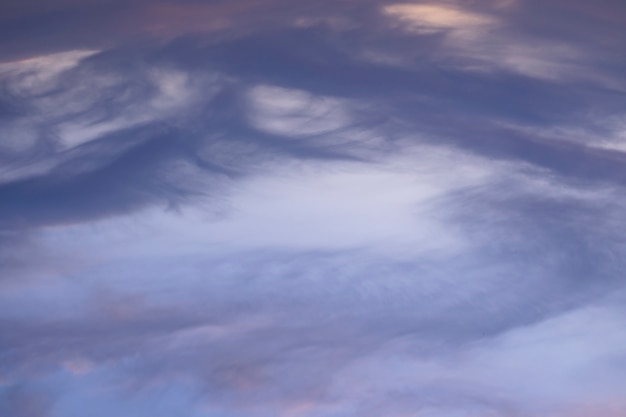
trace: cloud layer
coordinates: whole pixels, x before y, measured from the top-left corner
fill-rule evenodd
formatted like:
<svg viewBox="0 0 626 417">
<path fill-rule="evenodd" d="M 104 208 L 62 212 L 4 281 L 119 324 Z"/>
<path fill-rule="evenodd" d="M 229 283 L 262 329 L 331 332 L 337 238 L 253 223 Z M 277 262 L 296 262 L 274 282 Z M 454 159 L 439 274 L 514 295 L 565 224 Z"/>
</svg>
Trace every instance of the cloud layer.
<svg viewBox="0 0 626 417">
<path fill-rule="evenodd" d="M 620 56 L 626 10 L 619 2 L 533 1 L 448 2 L 324 1 L 313 4 L 280 1 L 82 2 L 36 0 L 0 11 L 0 337 L 0 414 L 15 417 L 131 416 L 253 416 L 322 417 L 345 416 L 490 417 L 625 415 L 626 326 L 624 157 L 624 63 Z"/>
</svg>

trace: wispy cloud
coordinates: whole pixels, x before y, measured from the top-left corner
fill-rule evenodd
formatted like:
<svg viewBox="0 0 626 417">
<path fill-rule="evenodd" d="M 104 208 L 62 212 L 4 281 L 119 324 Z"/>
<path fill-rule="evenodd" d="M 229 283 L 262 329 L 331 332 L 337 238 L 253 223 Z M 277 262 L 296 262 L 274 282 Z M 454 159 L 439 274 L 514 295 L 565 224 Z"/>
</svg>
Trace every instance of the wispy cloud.
<svg viewBox="0 0 626 417">
<path fill-rule="evenodd" d="M 555 80 L 561 80 L 568 77 L 589 77 L 588 71 L 581 66 L 585 59 L 581 54 L 585 53 L 572 44 L 555 40 L 535 39 L 531 36 L 516 31 L 515 10 L 513 6 L 503 8 L 496 1 L 490 9 L 474 11 L 452 4 L 396 4 L 383 7 L 383 13 L 407 23 L 407 29 L 421 35 L 438 35 L 443 37 L 443 45 L 440 58 L 444 64 L 458 66 L 471 71 L 510 71 L 527 76 Z M 535 47 L 539 41 L 541 48 Z"/>
<path fill-rule="evenodd" d="M 616 57 L 623 7 L 607 0 L 592 4 L 577 1 L 403 2 L 384 1 L 297 3 L 276 0 L 256 2 L 51 2 L 37 0 L 3 14 L 0 55 L 0 415 L 43 417 L 134 415 L 329 417 L 339 415 L 560 417 L 623 413 L 624 362 L 624 241 L 623 62 Z"/>
</svg>

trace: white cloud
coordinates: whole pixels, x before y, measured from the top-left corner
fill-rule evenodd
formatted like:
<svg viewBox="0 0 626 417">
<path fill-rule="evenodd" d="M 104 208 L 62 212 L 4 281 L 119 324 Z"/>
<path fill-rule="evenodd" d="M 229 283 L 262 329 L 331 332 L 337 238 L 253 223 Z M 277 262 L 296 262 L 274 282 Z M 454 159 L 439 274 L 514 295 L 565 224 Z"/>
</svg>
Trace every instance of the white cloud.
<svg viewBox="0 0 626 417">
<path fill-rule="evenodd" d="M 624 409 L 626 405 L 622 395 L 626 380 L 623 370 L 623 353 L 626 348 L 626 336 L 622 330 L 626 324 L 623 308 L 586 307 L 529 326 L 514 329 L 502 335 L 462 345 L 457 349 L 437 349 L 437 353 L 424 354 L 424 344 L 418 337 L 393 340 L 366 357 L 358 358 L 339 372 L 330 388 L 331 392 L 348 402 L 361 403 L 369 401 L 374 397 L 384 398 L 402 391 L 416 400 L 410 407 L 421 409 L 418 416 L 490 416 L 515 415 L 546 415 L 563 417 L 586 407 L 599 409 L 612 407 Z"/>
<path fill-rule="evenodd" d="M 78 50 L 36 57 L 26 60 L 0 64 L 0 74 L 6 78 L 9 89 L 17 96 L 29 100 L 29 104 L 35 111 L 27 116 L 21 124 L 30 128 L 6 126 L 2 129 L 4 134 L 0 148 L 8 148 L 14 151 L 27 150 L 35 144 L 40 131 L 45 131 L 47 135 L 56 137 L 56 145 L 63 150 L 83 144 L 109 133 L 157 120 L 162 120 L 179 114 L 200 100 L 206 100 L 216 93 L 219 83 L 218 76 L 210 72 L 194 73 L 172 68 L 153 67 L 146 70 L 144 79 L 132 81 L 124 74 L 108 70 L 99 70 L 89 67 L 74 74 L 71 83 L 63 83 L 62 90 L 44 94 L 58 87 L 62 76 L 78 66 L 83 59 L 99 52 L 90 50 Z M 108 103 L 115 108 L 112 117 L 103 106 Z"/>
<path fill-rule="evenodd" d="M 449 30 L 455 32 L 453 36 L 462 36 L 464 35 L 473 36 L 472 32 L 477 31 L 481 31 L 490 26 L 496 24 L 496 20 L 489 16 L 468 11 L 448 5 L 424 4 L 398 4 L 387 6 L 383 9 L 386 14 L 399 18 L 409 23 L 412 29 L 422 33 L 428 33 Z"/>
<path fill-rule="evenodd" d="M 154 68 L 147 74 L 147 78 L 157 89 L 157 93 L 153 96 L 145 98 L 141 97 L 135 101 L 126 105 L 126 111 L 122 112 L 116 117 L 102 121 L 91 118 L 80 118 L 60 124 L 58 128 L 58 134 L 61 145 L 67 148 L 71 148 L 98 138 L 103 135 L 127 128 L 158 120 L 163 120 L 178 114 L 196 103 L 200 98 L 204 100 L 215 94 L 217 81 L 211 74 L 195 75 L 195 77 L 186 72 L 169 69 Z M 97 93 L 93 98 L 94 105 L 99 97 Z M 107 86 L 102 86 L 105 91 Z M 215 84 L 210 83 L 215 80 Z"/>
<path fill-rule="evenodd" d="M 74 50 L 64 52 L 34 57 L 23 60 L 4 63 L 0 64 L 0 74 L 6 78 L 11 89 L 15 94 L 22 96 L 28 96 L 41 94 L 55 86 L 59 75 L 75 67 L 83 59 L 98 52 L 97 50 Z"/>
<path fill-rule="evenodd" d="M 591 149 L 612 150 L 626 152 L 626 115 L 622 114 L 617 114 L 608 117 L 595 111 L 585 115 L 581 115 L 579 120 L 574 124 L 564 124 L 546 127 L 507 122 L 505 123 L 497 122 L 498 125 L 548 142 L 581 145 Z"/>
<path fill-rule="evenodd" d="M 288 89 L 270 86 L 260 86 L 252 89 L 249 96 L 251 109 L 251 121 L 254 126 L 265 132 L 293 137 L 322 134 L 350 126 L 350 118 L 341 100 L 333 98 L 313 95 L 304 91 Z"/>
<path fill-rule="evenodd" d="M 626 385 L 625 375 L 619 364 L 626 345 L 626 336 L 622 330 L 626 324 L 624 312 L 622 308 L 587 307 L 551 319 L 535 325 L 514 330 L 493 341 L 486 341 L 475 346 L 467 359 L 472 373 L 484 384 L 497 384 L 502 389 L 507 389 L 510 395 L 517 395 L 523 401 L 550 406 L 568 406 L 573 408 L 594 403 L 604 404 L 622 400 L 622 387 Z"/>
<path fill-rule="evenodd" d="M 583 56 L 576 46 L 562 42 L 535 39 L 530 36 L 523 37 L 510 31 L 510 24 L 502 14 L 502 7 L 496 3 L 493 7 L 497 14 L 467 10 L 462 7 L 448 4 L 397 4 L 384 7 L 383 13 L 407 24 L 407 29 L 418 34 L 439 33 L 444 34 L 443 48 L 438 52 L 440 58 L 449 64 L 473 71 L 485 71 L 502 70 L 511 71 L 528 76 L 558 81 L 564 77 L 598 78 L 583 67 Z"/>
<path fill-rule="evenodd" d="M 297 250 L 317 249 L 322 250 L 364 248 L 393 253 L 414 252 L 450 253 L 461 249 L 466 242 L 448 223 L 448 207 L 440 206 L 440 199 L 457 190 L 490 182 L 492 171 L 473 158 L 431 147 L 420 147 L 411 152 L 407 150 L 405 158 L 393 158 L 377 163 L 287 163 L 281 168 L 261 173 L 236 185 L 228 197 L 228 209 L 223 217 L 217 218 L 199 206 L 174 215 L 144 213 L 142 222 L 157 223 L 170 251 L 172 238 L 179 242 L 176 248 L 191 247 L 204 244 L 217 245 L 234 250 L 246 250 L 255 248 Z"/>
</svg>

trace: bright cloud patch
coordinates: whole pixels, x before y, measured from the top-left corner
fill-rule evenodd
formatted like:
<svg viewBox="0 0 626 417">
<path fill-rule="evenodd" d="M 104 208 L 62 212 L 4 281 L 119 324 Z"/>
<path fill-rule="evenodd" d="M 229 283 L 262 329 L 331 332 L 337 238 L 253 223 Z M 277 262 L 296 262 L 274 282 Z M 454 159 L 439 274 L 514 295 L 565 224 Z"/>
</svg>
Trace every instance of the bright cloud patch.
<svg viewBox="0 0 626 417">
<path fill-rule="evenodd" d="M 329 133 L 349 126 L 350 122 L 349 116 L 340 100 L 328 97 L 314 96 L 304 91 L 292 90 L 268 86 L 261 86 L 253 89 L 250 94 L 250 102 L 252 109 L 252 123 L 261 130 L 271 133 L 288 136 L 308 136 Z"/>
<path fill-rule="evenodd" d="M 0 74 L 7 78 L 11 89 L 18 94 L 27 96 L 36 95 L 43 93 L 55 86 L 59 75 L 74 67 L 83 59 L 98 52 L 94 50 L 75 50 L 73 51 L 64 52 L 48 55 L 40 56 L 18 61 L 0 64 Z"/>
<path fill-rule="evenodd" d="M 492 25 L 497 21 L 489 16 L 474 13 L 450 6 L 430 4 L 398 4 L 384 7 L 384 12 L 389 15 L 399 18 L 410 23 L 417 31 L 426 33 L 435 31 L 446 30 L 460 31 L 477 30 L 486 26 Z"/>
<path fill-rule="evenodd" d="M 581 56 L 575 45 L 559 42 L 538 41 L 530 37 L 523 37 L 511 32 L 511 24 L 506 19 L 506 15 L 497 17 L 484 13 L 478 13 L 450 5 L 418 4 L 397 4 L 382 8 L 385 14 L 408 24 L 408 30 L 418 34 L 441 33 L 445 34 L 445 46 L 441 53 L 442 58 L 456 66 L 461 65 L 467 70 L 478 71 L 506 70 L 533 77 L 542 78 L 572 77 L 597 78 L 594 74 L 585 73 L 580 66 Z M 541 43 L 541 48 L 537 48 L 537 42 Z"/>
</svg>

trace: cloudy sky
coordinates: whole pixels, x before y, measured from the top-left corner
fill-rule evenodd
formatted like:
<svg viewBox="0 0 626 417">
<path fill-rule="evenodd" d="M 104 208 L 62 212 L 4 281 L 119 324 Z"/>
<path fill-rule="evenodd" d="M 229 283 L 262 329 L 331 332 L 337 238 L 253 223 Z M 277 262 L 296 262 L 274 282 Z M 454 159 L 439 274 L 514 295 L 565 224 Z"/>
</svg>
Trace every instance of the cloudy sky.
<svg viewBox="0 0 626 417">
<path fill-rule="evenodd" d="M 0 5 L 0 416 L 18 417 L 625 417 L 626 408 L 626 4 L 621 0 L 317 0 L 13 0 Z"/>
</svg>

